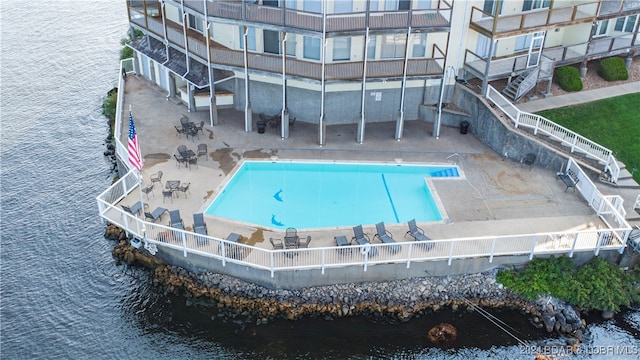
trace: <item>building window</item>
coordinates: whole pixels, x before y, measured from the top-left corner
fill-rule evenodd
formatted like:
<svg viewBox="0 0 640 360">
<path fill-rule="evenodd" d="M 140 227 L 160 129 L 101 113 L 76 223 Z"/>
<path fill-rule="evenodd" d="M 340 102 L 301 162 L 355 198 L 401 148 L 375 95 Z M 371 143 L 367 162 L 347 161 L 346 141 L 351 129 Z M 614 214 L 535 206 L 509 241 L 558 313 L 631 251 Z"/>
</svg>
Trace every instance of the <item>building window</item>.
<svg viewBox="0 0 640 360">
<path fill-rule="evenodd" d="M 341 0 L 339 1 L 335 1 L 334 4 L 334 13 L 349 13 L 353 12 L 353 0 Z"/>
<path fill-rule="evenodd" d="M 271 30 L 263 30 L 263 45 L 264 53 L 281 54 L 280 43 L 280 32 Z"/>
<path fill-rule="evenodd" d="M 615 27 L 615 31 L 625 32 L 632 33 L 634 29 L 637 18 L 638 15 L 630 15 L 632 16 L 622 17 L 617 19 L 616 22 Z"/>
<path fill-rule="evenodd" d="M 375 36 L 370 36 L 367 45 L 367 58 L 368 60 L 372 60 L 376 58 L 376 41 L 377 37 Z"/>
<path fill-rule="evenodd" d="M 426 52 L 426 41 L 427 33 L 416 33 L 418 34 L 413 34 L 413 48 L 412 57 L 424 57 Z"/>
<path fill-rule="evenodd" d="M 304 58 L 309 59 L 316 60 L 320 60 L 320 38 L 314 37 L 304 36 L 303 49 L 303 54 Z"/>
<path fill-rule="evenodd" d="M 497 5 L 497 0 L 485 0 L 483 6 L 483 10 L 484 12 L 492 15 L 496 15 Z M 503 7 L 504 1 L 500 1 L 500 9 L 498 9 L 497 13 L 498 15 L 502 13 L 502 9 Z"/>
<path fill-rule="evenodd" d="M 297 36 L 292 33 L 288 33 L 286 39 L 286 55 L 295 57 L 296 56 Z"/>
<path fill-rule="evenodd" d="M 605 20 L 601 21 L 597 21 L 595 24 L 594 32 L 593 36 L 596 37 L 602 36 L 606 35 L 609 22 L 609 20 Z"/>
<path fill-rule="evenodd" d="M 333 61 L 349 60 L 350 58 L 351 42 L 351 38 L 343 38 L 333 38 Z"/>
<path fill-rule="evenodd" d="M 277 0 L 263 0 L 262 3 L 262 4 L 266 6 L 279 7 L 279 1 Z"/>
<path fill-rule="evenodd" d="M 532 37 L 532 33 L 527 35 L 523 35 L 516 38 L 516 42 L 514 48 L 515 51 L 519 51 L 528 50 L 530 46 Z"/>
<path fill-rule="evenodd" d="M 247 39 L 248 45 L 247 50 L 254 51 L 256 51 L 256 45 L 255 28 L 253 27 L 247 27 Z M 244 49 L 244 27 L 240 26 L 239 28 L 240 42 L 240 49 Z"/>
<path fill-rule="evenodd" d="M 382 36 L 381 51 L 381 58 L 404 58 L 405 54 L 406 40 L 406 35 L 402 34 L 390 34 Z"/>
<path fill-rule="evenodd" d="M 303 10 L 309 12 L 322 13 L 322 0 L 304 0 L 303 5 Z"/>
<path fill-rule="evenodd" d="M 523 4 L 523 6 L 522 11 L 526 11 L 544 8 L 549 8 L 550 4 L 550 0 L 525 0 Z"/>
<path fill-rule="evenodd" d="M 385 0 L 385 2 L 384 9 L 388 11 L 399 10 L 409 10 L 410 8 L 410 0 Z"/>
<path fill-rule="evenodd" d="M 188 26 L 192 29 L 196 30 L 200 32 L 203 32 L 204 28 L 204 23 L 203 19 L 199 16 L 196 16 L 192 14 L 188 14 Z"/>
</svg>

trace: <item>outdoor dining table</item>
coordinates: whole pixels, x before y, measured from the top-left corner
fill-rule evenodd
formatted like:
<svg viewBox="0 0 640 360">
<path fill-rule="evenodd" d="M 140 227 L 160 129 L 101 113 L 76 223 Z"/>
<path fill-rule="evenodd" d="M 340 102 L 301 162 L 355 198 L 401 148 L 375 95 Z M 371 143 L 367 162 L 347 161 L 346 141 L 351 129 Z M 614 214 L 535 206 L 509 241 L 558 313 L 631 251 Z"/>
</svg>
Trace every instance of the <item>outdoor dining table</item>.
<svg viewBox="0 0 640 360">
<path fill-rule="evenodd" d="M 166 188 L 172 191 L 174 191 L 179 188 L 180 184 L 180 181 L 178 180 L 167 180 L 166 183 Z"/>
</svg>

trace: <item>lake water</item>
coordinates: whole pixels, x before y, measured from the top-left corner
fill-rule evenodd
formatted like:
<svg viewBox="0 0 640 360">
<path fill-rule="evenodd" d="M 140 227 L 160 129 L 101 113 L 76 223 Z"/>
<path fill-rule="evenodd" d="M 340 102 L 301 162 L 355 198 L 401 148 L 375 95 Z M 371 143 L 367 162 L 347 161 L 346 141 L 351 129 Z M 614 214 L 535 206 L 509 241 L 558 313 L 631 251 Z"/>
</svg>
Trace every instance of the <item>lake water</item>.
<svg viewBox="0 0 640 360">
<path fill-rule="evenodd" d="M 128 28 L 125 0 L 65 1 L 0 1 L 1 21 L 1 67 L 0 80 L 1 102 L 1 224 L 2 232 L 0 252 L 0 359 L 179 359 L 262 359 L 267 358 L 334 359 L 407 358 L 411 359 L 534 358 L 519 348 L 515 340 L 478 315 L 447 312 L 435 315 L 426 315 L 404 324 L 392 325 L 356 318 L 333 321 L 310 319 L 292 322 L 282 320 L 266 325 L 242 325 L 219 318 L 213 310 L 186 306 L 184 299 L 165 295 L 154 287 L 147 271 L 116 265 L 111 253 L 114 244 L 103 237 L 104 225 L 99 222 L 95 197 L 111 183 L 110 163 L 103 156 L 107 131 L 106 121 L 101 115 L 102 98 L 115 84 L 118 68 L 119 42 Z M 640 314 L 630 310 L 612 321 L 590 325 L 592 350 L 600 346 L 625 346 L 636 350 L 640 345 Z M 440 321 L 451 321 L 460 327 L 462 336 L 455 349 L 445 350 L 430 347 L 425 338 L 427 328 Z M 515 329 L 521 339 L 535 339 L 540 337 L 516 311 L 496 314 Z M 637 355 L 609 356 L 596 358 L 637 359 Z"/>
</svg>

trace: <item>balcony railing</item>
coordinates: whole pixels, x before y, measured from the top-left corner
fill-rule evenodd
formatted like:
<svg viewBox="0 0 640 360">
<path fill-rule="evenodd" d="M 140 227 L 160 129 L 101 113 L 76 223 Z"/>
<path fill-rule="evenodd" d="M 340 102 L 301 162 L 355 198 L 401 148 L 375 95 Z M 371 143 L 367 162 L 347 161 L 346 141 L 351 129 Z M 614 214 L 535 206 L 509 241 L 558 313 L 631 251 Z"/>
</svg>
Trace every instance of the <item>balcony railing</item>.
<svg viewBox="0 0 640 360">
<path fill-rule="evenodd" d="M 367 15 L 370 28 L 375 29 L 407 28 L 410 24 L 413 28 L 429 28 L 435 31 L 447 31 L 450 26 L 451 6 L 445 1 L 440 1 L 436 9 L 398 11 L 361 12 L 332 14 L 326 14 L 326 32 L 333 32 L 365 30 L 367 24 Z M 288 8 L 267 6 L 248 2 L 237 2 L 209 1 L 207 5 L 208 15 L 217 18 L 238 20 L 289 27 L 321 32 L 323 27 L 323 14 Z"/>
<path fill-rule="evenodd" d="M 533 32 L 537 29 L 543 29 L 551 25 L 558 25 L 585 22 L 591 22 L 595 21 L 598 10 L 598 1 L 570 6 L 554 8 L 542 9 L 510 15 L 500 15 L 496 16 L 486 12 L 474 6 L 472 9 L 470 27 L 475 30 L 490 38 L 514 36 L 520 34 Z M 559 5 L 563 2 L 555 2 Z"/>
</svg>

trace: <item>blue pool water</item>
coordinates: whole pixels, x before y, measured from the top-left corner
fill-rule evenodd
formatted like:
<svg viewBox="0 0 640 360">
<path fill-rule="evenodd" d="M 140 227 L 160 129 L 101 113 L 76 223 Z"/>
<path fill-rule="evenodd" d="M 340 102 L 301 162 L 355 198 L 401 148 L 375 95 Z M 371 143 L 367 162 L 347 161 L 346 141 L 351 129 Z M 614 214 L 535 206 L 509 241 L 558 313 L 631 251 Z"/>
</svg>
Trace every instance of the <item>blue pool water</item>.
<svg viewBox="0 0 640 360">
<path fill-rule="evenodd" d="M 206 214 L 227 218 L 271 228 L 315 228 L 341 226 L 352 226 L 360 224 L 372 224 L 382 221 L 389 224 L 405 222 L 413 218 L 419 222 L 443 220 L 424 177 L 459 176 L 458 168 L 449 166 L 436 166 L 326 163 L 279 162 L 245 161 L 207 209 Z"/>
</svg>

